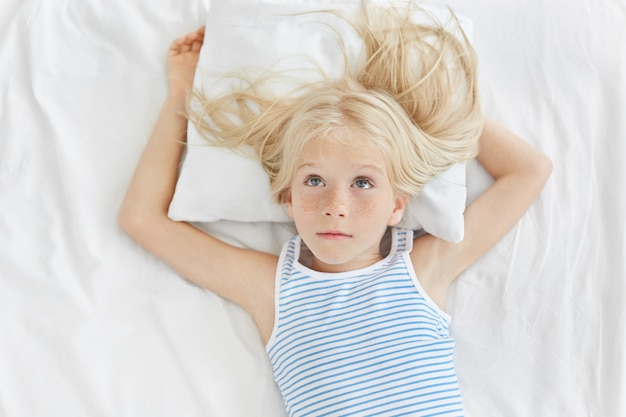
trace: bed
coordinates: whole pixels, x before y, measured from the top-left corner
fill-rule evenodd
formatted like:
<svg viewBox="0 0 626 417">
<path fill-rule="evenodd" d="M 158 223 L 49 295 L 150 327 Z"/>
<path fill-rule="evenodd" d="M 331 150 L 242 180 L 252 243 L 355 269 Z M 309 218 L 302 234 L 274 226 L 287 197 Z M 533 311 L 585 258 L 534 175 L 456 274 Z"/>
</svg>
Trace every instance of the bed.
<svg viewBox="0 0 626 417">
<path fill-rule="evenodd" d="M 128 238 L 117 225 L 116 212 L 166 93 L 165 54 L 170 40 L 205 23 L 216 5 L 204 0 L 64 0 L 4 0 L 0 6 L 0 417 L 71 416 L 285 416 L 260 339 L 250 318 L 239 308 L 187 282 Z M 542 194 L 522 220 L 498 245 L 458 279 L 447 298 L 457 345 L 455 360 L 468 416 L 552 416 L 617 417 L 626 415 L 626 49 L 626 4 L 625 0 L 524 2 L 434 0 L 425 3 L 437 8 L 447 4 L 471 22 L 473 43 L 480 59 L 480 83 L 485 111 L 549 155 L 556 169 Z M 245 223 L 225 220 L 199 225 L 235 243 L 261 247 L 285 238 L 291 229 L 268 222 Z M 467 200 L 474 198 L 491 180 L 477 163 L 467 165 Z"/>
</svg>

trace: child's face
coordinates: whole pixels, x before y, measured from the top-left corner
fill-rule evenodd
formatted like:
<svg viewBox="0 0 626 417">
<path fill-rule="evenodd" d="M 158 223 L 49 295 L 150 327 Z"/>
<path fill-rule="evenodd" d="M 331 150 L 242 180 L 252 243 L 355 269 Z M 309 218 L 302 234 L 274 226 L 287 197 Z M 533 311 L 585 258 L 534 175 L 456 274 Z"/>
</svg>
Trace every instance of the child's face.
<svg viewBox="0 0 626 417">
<path fill-rule="evenodd" d="M 312 268 L 324 272 L 340 272 L 358 269 L 368 266 L 381 259 L 380 242 L 387 226 L 394 225 L 401 220 L 407 198 L 396 196 L 389 180 L 386 162 L 381 152 L 368 145 L 362 140 L 356 140 L 354 144 L 346 145 L 332 140 L 324 141 L 312 141 L 307 147 L 297 167 L 286 204 L 288 213 L 294 220 L 299 233 L 315 257 Z"/>
</svg>

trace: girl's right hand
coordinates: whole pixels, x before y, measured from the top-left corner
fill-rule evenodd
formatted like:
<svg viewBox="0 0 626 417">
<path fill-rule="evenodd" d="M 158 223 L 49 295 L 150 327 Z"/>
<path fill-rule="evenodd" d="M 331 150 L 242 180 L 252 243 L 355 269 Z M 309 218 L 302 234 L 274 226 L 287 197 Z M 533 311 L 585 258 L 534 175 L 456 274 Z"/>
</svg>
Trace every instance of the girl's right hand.
<svg viewBox="0 0 626 417">
<path fill-rule="evenodd" d="M 204 26 L 188 34 L 173 41 L 168 51 L 167 64 L 168 81 L 169 89 L 171 94 L 180 94 L 184 95 L 192 89 L 194 76 L 204 38 L 205 30 Z"/>
</svg>

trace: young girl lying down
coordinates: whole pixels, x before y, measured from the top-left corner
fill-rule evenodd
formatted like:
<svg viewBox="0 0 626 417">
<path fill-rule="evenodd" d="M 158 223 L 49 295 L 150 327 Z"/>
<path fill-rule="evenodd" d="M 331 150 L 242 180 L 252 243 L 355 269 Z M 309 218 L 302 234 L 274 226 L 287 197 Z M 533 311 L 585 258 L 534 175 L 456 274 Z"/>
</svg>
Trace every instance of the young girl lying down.
<svg viewBox="0 0 626 417">
<path fill-rule="evenodd" d="M 397 9 L 364 6 L 351 20 L 366 44 L 366 60 L 361 67 L 341 79 L 320 81 L 287 97 L 263 96 L 260 81 L 221 97 L 203 98 L 204 110 L 189 117 L 215 146 L 253 147 L 265 167 L 275 198 L 294 220 L 298 235 L 285 244 L 280 256 L 233 247 L 185 223 L 170 220 L 167 215 L 177 179 L 178 165 L 185 144 L 187 101 L 204 36 L 203 28 L 174 41 L 168 52 L 169 93 L 135 173 L 119 214 L 120 225 L 139 243 L 177 270 L 183 277 L 242 306 L 253 317 L 265 346 L 289 416 L 348 415 L 463 415 L 462 402 L 453 361 L 453 340 L 448 332 L 449 316 L 444 310 L 447 290 L 453 281 L 507 233 L 537 197 L 551 172 L 551 163 L 542 153 L 481 113 L 477 92 L 475 55 L 466 39 L 446 32 L 439 24 L 413 24 L 410 19 L 415 8 Z M 476 157 L 496 181 L 466 209 L 464 240 L 456 245 L 426 233 L 415 238 L 413 231 L 394 227 L 401 220 L 409 197 L 418 194 L 426 182 L 454 165 Z"/>
</svg>

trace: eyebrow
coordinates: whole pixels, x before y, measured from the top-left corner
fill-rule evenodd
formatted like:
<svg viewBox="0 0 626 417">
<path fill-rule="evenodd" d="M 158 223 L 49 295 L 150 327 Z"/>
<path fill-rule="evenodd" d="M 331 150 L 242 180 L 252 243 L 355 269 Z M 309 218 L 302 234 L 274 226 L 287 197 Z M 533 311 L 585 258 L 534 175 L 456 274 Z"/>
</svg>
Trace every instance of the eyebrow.
<svg viewBox="0 0 626 417">
<path fill-rule="evenodd" d="M 370 169 L 379 173 L 382 175 L 386 174 L 385 173 L 384 169 L 379 165 L 374 163 L 365 163 L 363 164 L 356 164 L 355 163 L 354 168 L 359 169 Z M 298 170 L 309 167 L 312 168 L 317 168 L 317 164 L 313 162 L 306 162 L 301 164 L 296 167 L 296 170 Z"/>
</svg>

